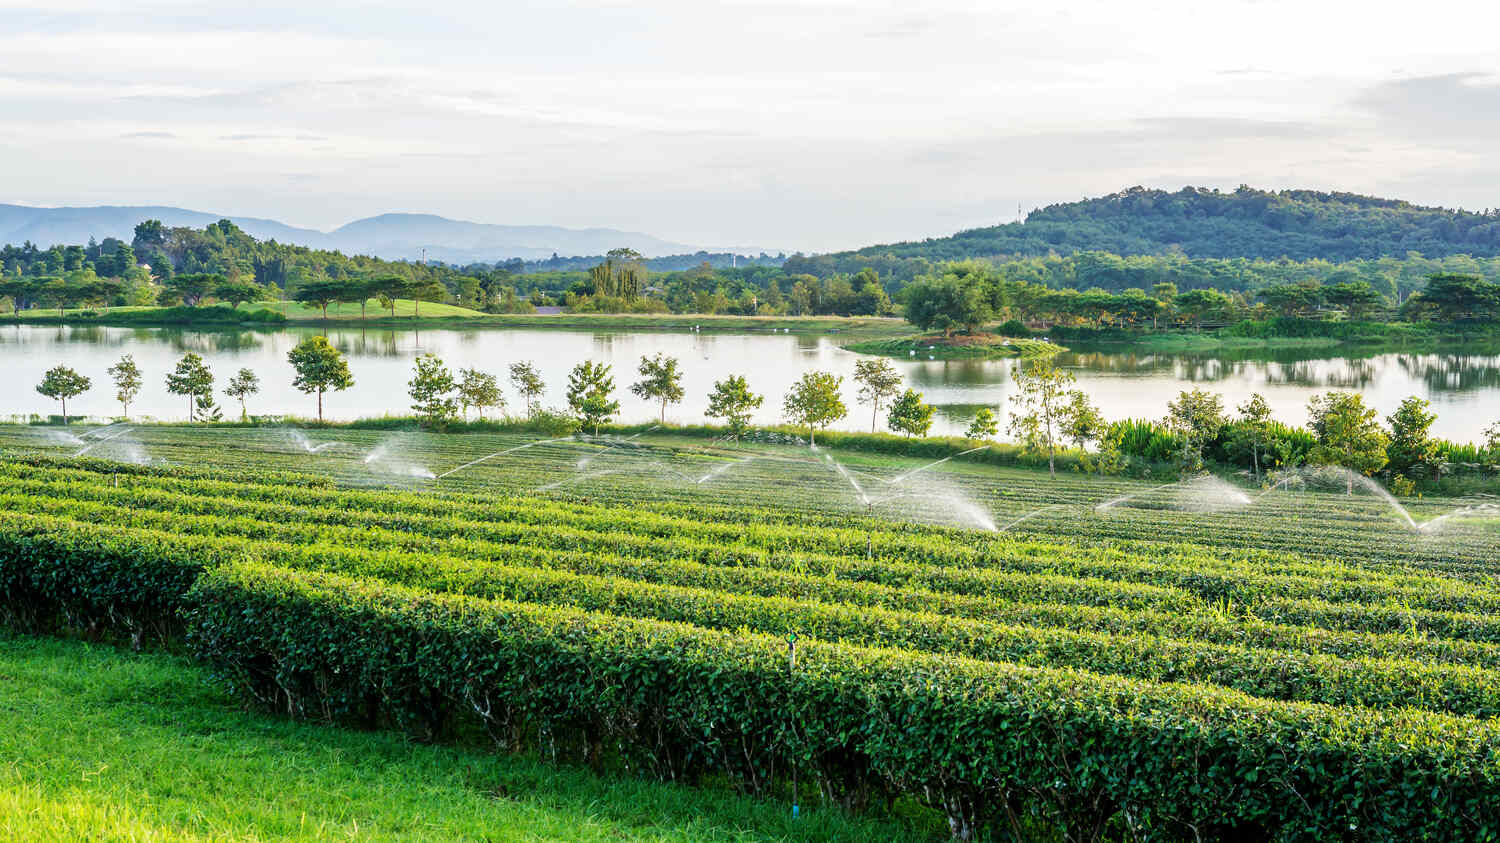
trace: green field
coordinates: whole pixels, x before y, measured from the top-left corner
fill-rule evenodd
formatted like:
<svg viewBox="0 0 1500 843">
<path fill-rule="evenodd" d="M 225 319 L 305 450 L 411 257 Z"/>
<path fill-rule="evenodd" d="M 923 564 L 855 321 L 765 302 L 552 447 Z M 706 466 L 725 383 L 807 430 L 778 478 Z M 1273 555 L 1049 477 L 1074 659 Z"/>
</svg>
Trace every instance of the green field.
<svg viewBox="0 0 1500 843">
<path fill-rule="evenodd" d="M 0 602 L 22 629 L 102 636 L 188 651 L 215 687 L 183 689 L 181 704 L 195 710 L 227 705 L 225 694 L 295 718 L 403 733 L 482 758 L 485 745 L 593 767 L 606 774 L 698 784 L 706 801 L 744 790 L 760 808 L 718 808 L 717 818 L 798 800 L 817 816 L 849 809 L 921 836 L 946 825 L 960 834 L 1045 840 L 1204 839 L 1492 839 L 1500 828 L 1500 587 L 1500 512 L 1492 499 L 1420 500 L 1406 509 L 1342 478 L 1284 475 L 1274 487 L 1212 476 L 1169 485 L 986 465 L 961 458 L 935 463 L 849 451 L 811 451 L 781 435 L 736 445 L 657 432 L 604 438 L 162 426 L 63 431 L 0 427 Z M 30 650 L 0 674 L 37 685 L 35 659 L 76 659 L 81 682 L 130 656 L 56 647 Z M 22 772 L 5 786 L 21 804 L 51 804 L 46 777 Z M 601 822 L 650 821 L 656 835 L 682 818 L 615 807 Z M 389 738 L 286 724 L 309 743 Z M 154 812 L 156 796 L 114 791 L 87 798 Z M 153 655 L 142 669 L 191 675 L 184 663 Z M 443 775 L 442 765 L 423 760 L 418 782 Z M 39 763 L 64 752 L 30 740 Z"/>
<path fill-rule="evenodd" d="M 783 808 L 725 794 L 663 785 L 465 748 L 416 745 L 391 732 L 364 733 L 247 713 L 241 704 L 205 683 L 202 670 L 173 655 L 132 655 L 113 647 L 34 638 L 8 637 L 0 631 L 0 709 L 7 725 L 0 733 L 0 838 L 13 841 L 346 839 L 724 841 L 901 839 L 911 834 L 904 827 L 812 813 L 793 823 Z"/>
<path fill-rule="evenodd" d="M 362 316 L 359 304 L 346 302 L 331 304 L 325 316 L 321 309 L 296 302 L 256 302 L 243 304 L 234 312 L 244 314 L 246 322 L 254 322 L 252 314 L 266 312 L 285 315 L 289 322 L 360 321 L 387 326 L 435 325 L 472 327 L 699 331 L 713 333 L 779 332 L 804 333 L 837 333 L 860 337 L 882 337 L 908 332 L 909 326 L 900 319 L 886 317 L 790 316 L 773 317 L 687 314 L 610 314 L 606 313 L 492 314 L 453 305 L 424 301 L 415 306 L 411 300 L 397 299 L 394 316 L 375 299 L 370 299 Z M 63 310 L 34 308 L 9 317 L 27 323 L 45 324 L 60 323 L 146 324 L 192 322 L 194 313 L 154 306 L 117 306 L 105 310 L 76 308 Z M 203 319 L 221 323 L 226 321 L 218 308 L 210 307 L 199 314 Z"/>
<path fill-rule="evenodd" d="M 320 308 L 296 302 L 281 302 L 265 301 L 242 304 L 235 311 L 247 314 L 264 311 L 285 315 L 289 321 L 345 321 L 365 319 L 369 321 L 392 321 L 391 311 L 383 307 L 377 299 L 369 299 L 363 317 L 358 303 L 345 302 L 330 304 L 326 316 Z M 38 308 L 21 311 L 11 316 L 23 322 L 89 321 L 100 322 L 123 320 L 147 323 L 153 315 L 170 309 L 156 306 L 119 306 L 105 309 L 91 308 L 64 309 L 60 315 L 58 309 Z M 411 321 L 415 315 L 421 319 L 487 318 L 487 313 L 443 303 L 397 299 L 395 305 L 395 321 Z"/>
</svg>

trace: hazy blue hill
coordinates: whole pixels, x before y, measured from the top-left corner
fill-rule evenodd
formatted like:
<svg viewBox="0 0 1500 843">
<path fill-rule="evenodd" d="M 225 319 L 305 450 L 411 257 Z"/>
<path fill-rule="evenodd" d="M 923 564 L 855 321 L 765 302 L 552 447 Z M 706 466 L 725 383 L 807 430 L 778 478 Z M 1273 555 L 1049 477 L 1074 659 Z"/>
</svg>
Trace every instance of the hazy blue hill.
<svg viewBox="0 0 1500 843">
<path fill-rule="evenodd" d="M 646 234 L 603 228 L 571 229 L 553 226 L 521 226 L 493 225 L 453 220 L 434 215 L 391 213 L 358 220 L 330 232 L 291 226 L 272 220 L 211 213 L 164 206 L 111 206 L 46 208 L 0 204 L 0 243 L 20 244 L 28 240 L 44 248 L 54 244 L 84 243 L 112 236 L 129 242 L 136 224 L 146 219 L 161 219 L 166 225 L 199 228 L 227 217 L 257 240 L 268 240 L 392 259 L 417 258 L 425 247 L 428 258 L 459 263 L 505 260 L 511 258 L 544 259 L 554 255 L 600 255 L 612 248 L 627 246 L 651 256 L 697 252 L 697 246 L 671 243 Z"/>
<path fill-rule="evenodd" d="M 355 221 L 337 229 L 329 235 L 335 246 L 343 250 L 374 254 L 389 258 L 415 257 L 426 247 L 428 257 L 458 263 L 509 258 L 541 259 L 553 255 L 600 255 L 616 247 L 629 247 L 651 256 L 675 254 L 696 251 L 694 246 L 672 243 L 645 234 L 604 228 L 572 229 L 553 226 L 499 225 L 459 221 L 428 214 L 388 213 Z"/>
<path fill-rule="evenodd" d="M 948 237 L 873 246 L 849 252 L 789 260 L 788 271 L 827 271 L 826 263 L 846 272 L 874 258 L 936 260 L 1002 256 L 1030 256 L 1096 250 L 1125 255 L 1179 252 L 1198 258 L 1274 258 L 1346 260 L 1421 253 L 1431 258 L 1464 253 L 1479 256 L 1500 256 L 1500 211 L 1473 212 L 1415 205 L 1407 202 L 1352 194 L 1297 190 L 1273 192 L 1242 187 L 1232 192 L 1186 187 L 1175 192 L 1137 187 L 1102 197 L 1048 206 L 1030 213 L 1025 221 L 964 231 Z"/>
<path fill-rule="evenodd" d="M 18 244 L 28 240 L 44 248 L 54 244 L 85 243 L 92 237 L 98 240 L 113 237 L 130 242 L 136 224 L 146 219 L 159 219 L 167 225 L 201 228 L 226 216 L 166 206 L 110 206 L 45 208 L 13 205 L 0 205 L 0 242 Z M 291 226 L 273 220 L 230 216 L 235 223 L 254 237 L 317 247 L 325 245 L 326 235 L 319 231 Z"/>
</svg>

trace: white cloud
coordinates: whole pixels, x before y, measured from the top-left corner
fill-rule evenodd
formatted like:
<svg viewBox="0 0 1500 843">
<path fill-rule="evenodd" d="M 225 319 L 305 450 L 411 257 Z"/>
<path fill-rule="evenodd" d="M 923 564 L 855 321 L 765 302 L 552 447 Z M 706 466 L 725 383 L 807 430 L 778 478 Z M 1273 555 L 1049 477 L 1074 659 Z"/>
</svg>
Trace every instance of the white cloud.
<svg viewBox="0 0 1500 843">
<path fill-rule="evenodd" d="M 0 174 L 11 198 L 45 204 L 130 203 L 173 204 L 323 227 L 386 210 L 421 210 L 486 221 L 618 226 L 687 242 L 821 249 L 935 234 L 1011 218 L 1016 206 L 1107 192 L 1133 183 L 1304 186 L 1364 191 L 1397 190 L 1417 201 L 1469 205 L 1500 183 L 1475 153 L 1494 132 L 1497 11 L 1444 0 L 1396 17 L 1366 3 L 1249 2 L 1140 4 L 1081 0 L 1049 4 L 964 2 L 727 2 L 273 3 L 210 8 L 188 2 L 0 2 L 0 107 L 7 114 Z"/>
</svg>

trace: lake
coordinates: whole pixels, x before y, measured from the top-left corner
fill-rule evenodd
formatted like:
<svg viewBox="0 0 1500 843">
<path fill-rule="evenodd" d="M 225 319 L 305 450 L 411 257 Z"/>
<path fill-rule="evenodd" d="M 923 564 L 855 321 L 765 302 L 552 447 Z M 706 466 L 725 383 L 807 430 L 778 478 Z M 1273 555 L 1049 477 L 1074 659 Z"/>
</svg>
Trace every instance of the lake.
<svg viewBox="0 0 1500 843">
<path fill-rule="evenodd" d="M 668 409 L 668 421 L 700 423 L 712 382 L 729 374 L 745 374 L 754 390 L 767 396 L 756 423 L 779 422 L 782 395 L 803 372 L 819 368 L 843 375 L 850 416 L 838 427 L 869 430 L 870 411 L 854 404 L 856 386 L 848 379 L 861 356 L 841 349 L 839 335 L 618 332 L 509 329 L 427 330 L 296 327 L 276 330 L 194 331 L 154 328 L 7 325 L 0 328 L 0 355 L 8 374 L 0 415 L 58 413 L 58 404 L 34 392 L 45 370 L 62 362 L 95 380 L 92 390 L 69 404 L 70 412 L 104 418 L 119 413 L 106 371 L 123 353 L 132 353 L 146 377 L 131 414 L 164 420 L 185 419 L 186 399 L 166 393 L 164 378 L 185 351 L 201 354 L 216 375 L 219 390 L 239 367 L 252 368 L 261 378 L 262 392 L 250 401 L 250 413 L 315 415 L 315 399 L 293 389 L 286 352 L 305 337 L 324 332 L 349 358 L 356 386 L 325 398 L 325 414 L 336 419 L 408 413 L 407 384 L 415 355 L 430 351 L 453 367 L 475 367 L 497 373 L 515 411 L 519 402 L 507 383 L 506 366 L 517 360 L 533 360 L 547 381 L 546 405 L 563 406 L 567 371 L 586 358 L 612 363 L 624 421 L 655 419 L 656 408 L 628 393 L 639 357 L 663 351 L 682 360 L 686 400 Z M 1183 389 L 1200 387 L 1224 394 L 1230 408 L 1257 391 L 1264 394 L 1282 421 L 1304 424 L 1308 398 L 1328 389 L 1358 390 L 1384 417 L 1408 394 L 1429 399 L 1438 415 L 1435 434 L 1458 440 L 1477 440 L 1485 427 L 1500 419 L 1500 350 L 1492 349 L 1330 356 L 1329 350 L 1202 353 L 1068 352 L 1058 359 L 1111 418 L 1163 416 L 1167 402 Z M 906 381 L 939 408 L 934 433 L 960 433 L 979 406 L 992 406 L 1004 417 L 1015 360 L 944 361 L 894 360 Z M 238 415 L 238 405 L 223 397 L 225 417 Z"/>
</svg>

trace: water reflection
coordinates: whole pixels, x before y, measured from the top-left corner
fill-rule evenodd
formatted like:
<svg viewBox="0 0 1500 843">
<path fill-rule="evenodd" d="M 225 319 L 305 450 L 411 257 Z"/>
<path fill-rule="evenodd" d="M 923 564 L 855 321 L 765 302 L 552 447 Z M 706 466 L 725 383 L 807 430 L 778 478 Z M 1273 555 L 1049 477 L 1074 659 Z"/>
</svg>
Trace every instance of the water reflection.
<svg viewBox="0 0 1500 843">
<path fill-rule="evenodd" d="M 1397 356 L 1397 364 L 1415 380 L 1421 380 L 1431 392 L 1469 392 L 1479 390 L 1500 390 L 1500 356 L 1435 354 L 1422 356 L 1404 355 Z"/>
<path fill-rule="evenodd" d="M 240 366 L 255 369 L 264 386 L 258 404 L 281 412 L 312 413 L 310 400 L 292 388 L 286 352 L 303 338 L 327 331 L 331 342 L 349 356 L 356 387 L 327 397 L 327 411 L 336 419 L 405 411 L 412 358 L 427 350 L 443 357 L 452 368 L 475 367 L 496 373 L 506 383 L 505 366 L 522 358 L 536 362 L 548 386 L 544 404 L 562 405 L 568 369 L 585 358 L 613 364 L 624 418 L 653 418 L 656 409 L 627 392 L 640 356 L 661 352 L 681 359 L 686 400 L 668 411 L 669 419 L 699 423 L 714 380 L 740 373 L 767 399 L 754 421 L 761 424 L 779 422 L 782 395 L 803 372 L 817 368 L 843 375 L 850 417 L 841 424 L 846 429 L 867 429 L 870 414 L 855 403 L 854 363 L 861 357 L 841 349 L 839 335 L 761 333 L 750 335 L 613 331 L 579 332 L 528 330 L 376 330 L 348 324 L 263 330 L 199 331 L 101 326 L 5 326 L 0 335 L 7 377 L 0 414 L 53 412 L 55 408 L 32 389 L 46 369 L 63 362 L 94 379 L 94 388 L 77 402 L 82 411 L 101 417 L 116 411 L 105 370 L 125 352 L 132 353 L 145 373 L 145 384 L 134 410 L 166 419 L 181 417 L 181 401 L 165 392 L 163 377 L 188 350 L 202 355 L 222 382 Z M 1220 354 L 1093 350 L 1060 354 L 1058 360 L 1110 418 L 1160 418 L 1178 391 L 1199 386 L 1222 394 L 1231 408 L 1256 391 L 1265 395 L 1279 419 L 1303 424 L 1309 397 L 1327 389 L 1358 389 L 1384 417 L 1408 394 L 1430 399 L 1438 415 L 1437 435 L 1472 440 L 1500 417 L 1500 348 L 1466 348 L 1427 352 L 1358 351 L 1334 356 L 1326 349 L 1236 349 Z M 907 382 L 938 408 L 933 431 L 944 434 L 963 432 L 980 405 L 995 408 L 1003 429 L 1014 361 L 906 359 L 892 361 Z"/>
</svg>

